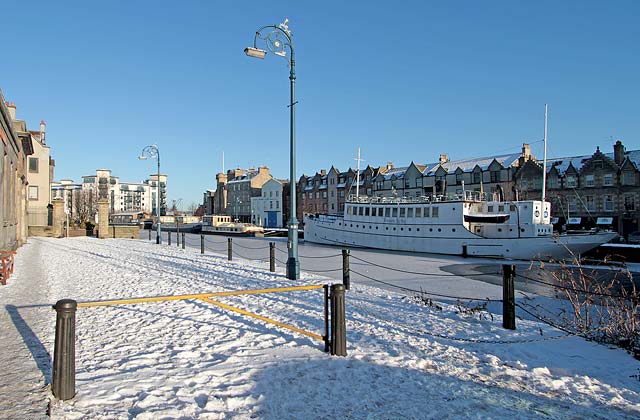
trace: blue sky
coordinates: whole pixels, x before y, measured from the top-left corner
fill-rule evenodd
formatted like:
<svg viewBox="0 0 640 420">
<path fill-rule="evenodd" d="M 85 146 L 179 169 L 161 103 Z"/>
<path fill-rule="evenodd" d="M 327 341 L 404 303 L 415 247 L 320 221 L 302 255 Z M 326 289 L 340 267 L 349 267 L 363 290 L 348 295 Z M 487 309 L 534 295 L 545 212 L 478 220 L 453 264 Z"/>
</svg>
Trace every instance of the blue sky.
<svg viewBox="0 0 640 420">
<path fill-rule="evenodd" d="M 0 86 L 7 100 L 16 102 L 18 116 L 36 130 L 41 119 L 47 120 L 48 141 L 56 164 L 55 179 L 78 179 L 106 167 L 123 181 L 140 181 L 156 170 L 153 162 L 136 160 L 143 146 L 157 142 L 161 150 L 162 172 L 169 176 L 168 201 L 181 198 L 184 206 L 201 201 L 204 190 L 215 188 L 215 174 L 221 171 L 221 154 L 225 152 L 225 168 L 267 165 L 277 178 L 289 178 L 289 81 L 286 61 L 270 54 L 264 61 L 247 58 L 242 49 L 251 45 L 256 28 L 289 19 L 296 49 L 298 176 L 336 165 L 341 171 L 352 165 L 359 145 L 366 164 L 379 165 L 392 161 L 396 166 L 437 161 L 440 152 L 457 159 L 519 151 L 523 142 L 531 142 L 534 154 L 542 155 L 544 103 L 550 103 L 549 155 L 591 154 L 597 146 L 611 152 L 613 140 L 621 139 L 628 149 L 640 149 L 640 1 L 408 1 L 386 2 L 356 1 L 289 2 L 211 1 L 72 1 L 58 2 L 25 0 L 1 5 L 3 42 L 0 48 Z"/>
</svg>

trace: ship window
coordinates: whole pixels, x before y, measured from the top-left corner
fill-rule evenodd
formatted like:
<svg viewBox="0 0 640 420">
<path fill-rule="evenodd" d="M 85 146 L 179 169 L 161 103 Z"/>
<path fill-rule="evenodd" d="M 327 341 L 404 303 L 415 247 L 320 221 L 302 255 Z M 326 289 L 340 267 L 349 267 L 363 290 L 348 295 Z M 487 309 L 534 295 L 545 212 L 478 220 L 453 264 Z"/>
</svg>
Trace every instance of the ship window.
<svg viewBox="0 0 640 420">
<path fill-rule="evenodd" d="M 362 216 L 363 216 L 364 207 L 363 209 L 363 207 L 359 207 L 359 215 Z"/>
<path fill-rule="evenodd" d="M 510 206 L 510 211 L 516 211 L 516 206 L 512 204 Z"/>
<path fill-rule="evenodd" d="M 439 207 L 433 207 L 432 210 L 432 217 L 439 217 Z"/>
<path fill-rule="evenodd" d="M 415 209 L 411 208 L 408 208 L 407 211 L 407 217 L 412 218 L 413 216 L 413 210 Z"/>
<path fill-rule="evenodd" d="M 381 206 L 378 210 L 378 213 L 379 217 L 383 217 L 383 210 L 384 210 Z"/>
<path fill-rule="evenodd" d="M 390 217 L 390 208 L 385 208 L 385 217 Z"/>
<path fill-rule="evenodd" d="M 411 231 L 411 228 L 408 228 L 408 231 Z"/>
<path fill-rule="evenodd" d="M 378 208 L 374 207 L 372 209 L 372 214 L 370 214 L 374 217 L 377 217 L 377 209 Z"/>
<path fill-rule="evenodd" d="M 404 208 L 400 208 L 400 217 L 404 218 L 406 214 L 406 209 Z"/>
<path fill-rule="evenodd" d="M 487 206 L 487 211 L 488 213 L 492 213 L 493 212 L 493 208 L 495 208 L 491 205 L 489 206 Z"/>
<path fill-rule="evenodd" d="M 369 216 L 369 208 L 367 208 L 369 207 L 365 208 L 365 216 Z"/>
<path fill-rule="evenodd" d="M 347 206 L 347 213 L 348 215 L 352 215 L 353 211 L 352 210 L 352 206 Z"/>
<path fill-rule="evenodd" d="M 504 205 L 499 205 L 498 208 L 498 212 L 504 212 Z"/>
<path fill-rule="evenodd" d="M 393 208 L 392 211 L 392 217 L 397 217 L 398 213 L 398 209 L 397 208 Z"/>
<path fill-rule="evenodd" d="M 429 207 L 425 207 L 424 210 L 424 217 L 430 217 L 430 209 Z"/>
<path fill-rule="evenodd" d="M 405 229 L 401 228 L 399 229 L 402 231 Z"/>
<path fill-rule="evenodd" d="M 415 217 L 422 217 L 422 208 L 419 207 L 415 209 Z"/>
</svg>

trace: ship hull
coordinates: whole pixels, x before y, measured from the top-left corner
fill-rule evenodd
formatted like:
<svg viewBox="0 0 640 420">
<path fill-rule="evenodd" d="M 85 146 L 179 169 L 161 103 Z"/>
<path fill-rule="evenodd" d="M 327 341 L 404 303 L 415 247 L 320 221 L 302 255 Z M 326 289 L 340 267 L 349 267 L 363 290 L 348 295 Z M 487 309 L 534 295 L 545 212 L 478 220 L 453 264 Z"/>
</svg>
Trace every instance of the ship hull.
<svg viewBox="0 0 640 420">
<path fill-rule="evenodd" d="M 371 248 L 387 250 L 453 255 L 530 260 L 559 260 L 570 259 L 590 250 L 616 237 L 614 232 L 595 232 L 583 234 L 558 235 L 518 238 L 486 238 L 475 235 L 462 227 L 443 226 L 433 230 L 432 234 L 428 234 L 425 228 L 421 233 L 413 229 L 410 233 L 407 229 L 376 233 L 366 225 L 358 226 L 361 230 L 345 228 L 341 217 L 330 220 L 323 220 L 316 218 L 305 219 L 305 241 L 330 245 Z"/>
</svg>

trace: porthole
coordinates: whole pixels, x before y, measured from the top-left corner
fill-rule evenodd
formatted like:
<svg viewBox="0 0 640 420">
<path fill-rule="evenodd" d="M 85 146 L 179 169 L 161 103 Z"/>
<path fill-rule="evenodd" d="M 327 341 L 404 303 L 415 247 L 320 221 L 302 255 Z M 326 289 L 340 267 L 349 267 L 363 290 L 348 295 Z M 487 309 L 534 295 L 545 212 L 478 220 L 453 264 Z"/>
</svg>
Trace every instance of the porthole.
<svg viewBox="0 0 640 420">
<path fill-rule="evenodd" d="M 455 232 L 457 230 L 454 228 L 452 228 L 452 232 Z"/>
<path fill-rule="evenodd" d="M 511 232 L 514 230 L 511 228 L 508 230 Z"/>
<path fill-rule="evenodd" d="M 411 231 L 411 228 L 408 228 L 408 231 Z"/>
<path fill-rule="evenodd" d="M 375 230 L 378 230 L 378 226 L 374 227 L 377 229 Z"/>
<path fill-rule="evenodd" d="M 498 228 L 498 232 L 502 232 L 502 228 Z"/>
<path fill-rule="evenodd" d="M 388 230 L 388 227 L 385 227 L 385 230 Z"/>
<path fill-rule="evenodd" d="M 525 229 L 523 228 L 520 229 L 521 232 L 525 232 Z"/>
<path fill-rule="evenodd" d="M 350 227 L 353 227 L 353 224 L 350 224 Z"/>
<path fill-rule="evenodd" d="M 438 228 L 438 232 L 441 232 L 443 230 L 440 228 Z"/>
<path fill-rule="evenodd" d="M 420 228 L 415 229 L 418 231 L 420 231 Z"/>
<path fill-rule="evenodd" d="M 395 229 L 397 228 L 393 227 L 393 231 L 397 230 Z"/>
<path fill-rule="evenodd" d="M 405 229 L 401 228 L 399 229 L 402 231 Z"/>
<path fill-rule="evenodd" d="M 429 228 L 429 232 L 432 232 L 434 230 L 431 228 Z"/>
</svg>

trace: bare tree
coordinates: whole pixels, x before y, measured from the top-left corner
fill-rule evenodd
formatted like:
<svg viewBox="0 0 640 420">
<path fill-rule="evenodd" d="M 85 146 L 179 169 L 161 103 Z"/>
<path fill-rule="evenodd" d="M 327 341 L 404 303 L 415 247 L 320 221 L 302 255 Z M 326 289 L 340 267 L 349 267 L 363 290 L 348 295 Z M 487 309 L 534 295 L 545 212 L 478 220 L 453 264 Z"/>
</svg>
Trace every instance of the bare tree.
<svg viewBox="0 0 640 420">
<path fill-rule="evenodd" d="M 93 189 L 83 189 L 74 194 L 77 222 L 83 224 L 88 221 L 93 222 L 97 213 L 97 192 Z"/>
</svg>

